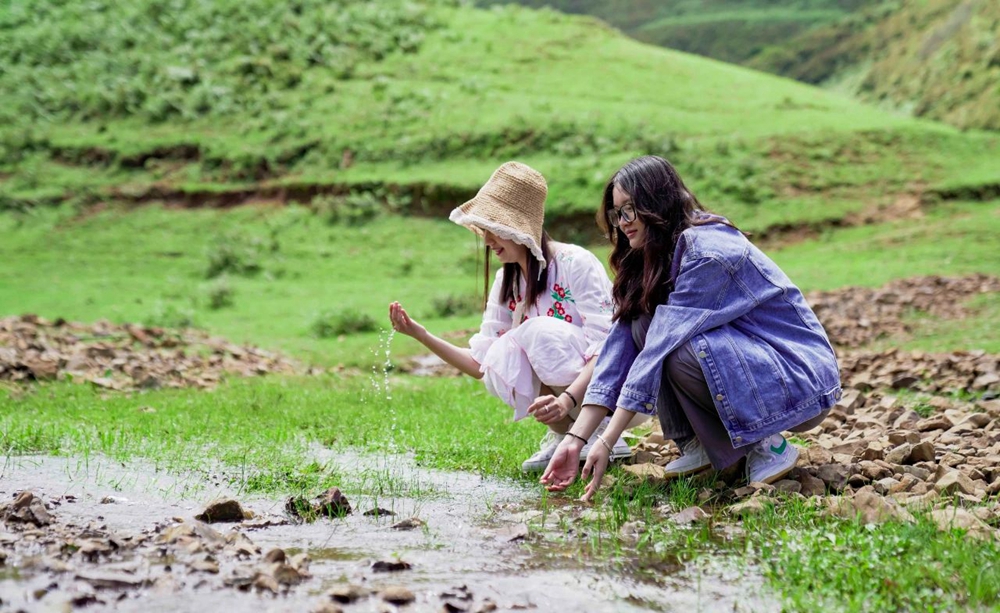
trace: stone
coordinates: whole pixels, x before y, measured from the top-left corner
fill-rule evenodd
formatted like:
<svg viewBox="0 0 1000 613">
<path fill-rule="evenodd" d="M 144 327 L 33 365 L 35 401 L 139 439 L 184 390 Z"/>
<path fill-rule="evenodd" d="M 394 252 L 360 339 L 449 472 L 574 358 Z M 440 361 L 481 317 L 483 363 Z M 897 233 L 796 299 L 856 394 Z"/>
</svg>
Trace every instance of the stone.
<svg viewBox="0 0 1000 613">
<path fill-rule="evenodd" d="M 892 449 L 887 453 L 885 455 L 885 460 L 892 464 L 903 464 L 910 454 L 914 446 L 909 443 L 904 443 Z"/>
<path fill-rule="evenodd" d="M 417 517 L 412 517 L 400 521 L 392 525 L 391 528 L 397 530 L 411 530 L 422 527 L 426 525 L 424 521 Z"/>
<path fill-rule="evenodd" d="M 804 471 L 802 471 L 798 477 L 801 484 L 801 488 L 800 493 L 806 496 L 823 496 L 826 492 L 826 486 L 824 481 Z"/>
<path fill-rule="evenodd" d="M 954 507 L 950 508 L 932 510 L 930 515 L 940 530 L 958 529 L 967 531 L 971 535 L 980 539 L 991 539 L 993 531 L 989 526 L 967 509 Z"/>
<path fill-rule="evenodd" d="M 778 491 L 787 494 L 796 493 L 800 493 L 802 489 L 802 484 L 798 481 L 788 479 L 784 479 L 774 483 L 774 488 Z"/>
<path fill-rule="evenodd" d="M 278 563 L 286 561 L 286 554 L 284 550 L 279 548 L 275 548 L 268 551 L 264 556 L 264 561 L 270 564 Z"/>
<path fill-rule="evenodd" d="M 936 430 L 947 430 L 953 427 L 953 422 L 945 415 L 935 415 L 917 422 L 916 429 L 921 432 L 926 432 Z"/>
<path fill-rule="evenodd" d="M 403 605 L 411 603 L 415 600 L 415 596 L 411 590 L 401 586 L 390 586 L 385 588 L 380 593 L 380 597 L 385 601 L 397 605 Z"/>
<path fill-rule="evenodd" d="M 369 595 L 369 591 L 365 588 L 357 585 L 348 584 L 334 587 L 327 591 L 327 595 L 332 599 L 343 604 L 349 604 L 354 602 Z"/>
<path fill-rule="evenodd" d="M 343 613 L 343 608 L 340 607 L 331 603 L 318 603 L 311 611 L 311 613 Z"/>
<path fill-rule="evenodd" d="M 913 446 L 909 455 L 904 463 L 909 464 L 915 464 L 919 462 L 933 462 L 935 458 L 935 446 L 929 441 L 925 441 Z"/>
<path fill-rule="evenodd" d="M 874 482 L 872 485 L 876 493 L 883 496 L 894 492 L 894 489 L 901 483 L 892 477 L 887 477 Z"/>
<path fill-rule="evenodd" d="M 624 471 L 637 477 L 643 480 L 660 481 L 666 481 L 666 472 L 663 466 L 651 463 L 639 464 L 625 465 L 623 468 Z"/>
<path fill-rule="evenodd" d="M 848 468 L 841 464 L 826 464 L 817 468 L 817 477 L 823 481 L 831 491 L 839 492 L 846 486 L 849 472 Z"/>
<path fill-rule="evenodd" d="M 412 569 L 412 565 L 410 563 L 400 560 L 393 560 L 389 561 L 377 561 L 372 563 L 371 568 L 372 572 L 395 572 Z"/>
<path fill-rule="evenodd" d="M 764 505 L 760 498 L 754 497 L 728 507 L 727 511 L 732 515 L 740 517 L 745 517 L 758 514 L 764 511 Z"/>
<path fill-rule="evenodd" d="M 700 507 L 696 506 L 691 506 L 671 516 L 670 519 L 675 523 L 681 525 L 686 525 L 703 521 L 710 519 L 712 517 Z"/>
<path fill-rule="evenodd" d="M 252 514 L 244 510 L 238 501 L 228 498 L 215 501 L 209 504 L 202 513 L 195 516 L 195 519 L 208 523 L 237 522 L 252 518 Z"/>
<path fill-rule="evenodd" d="M 331 517 L 338 517 L 349 514 L 353 511 L 348 500 L 337 487 L 332 487 L 316 498 L 316 503 L 315 508 L 318 513 Z"/>
<path fill-rule="evenodd" d="M 970 495 L 974 493 L 975 489 L 974 485 L 970 479 L 957 470 L 949 469 L 936 482 L 934 488 L 937 493 L 944 495 L 951 494 L 959 492 L 965 494 Z"/>
</svg>

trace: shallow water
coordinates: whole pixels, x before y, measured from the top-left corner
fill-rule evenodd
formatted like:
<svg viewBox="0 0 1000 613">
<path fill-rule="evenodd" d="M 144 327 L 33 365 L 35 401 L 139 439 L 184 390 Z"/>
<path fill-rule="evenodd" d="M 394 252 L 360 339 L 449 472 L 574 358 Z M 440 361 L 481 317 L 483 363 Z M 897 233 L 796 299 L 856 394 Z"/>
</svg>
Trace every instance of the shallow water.
<svg viewBox="0 0 1000 613">
<path fill-rule="evenodd" d="M 214 524 L 220 532 L 238 528 L 265 551 L 275 547 L 309 553 L 311 578 L 283 596 L 263 595 L 213 585 L 186 585 L 179 593 L 146 589 L 121 592 L 125 598 L 115 602 L 116 593 L 102 592 L 103 609 L 121 611 L 225 610 L 229 613 L 271 611 L 307 611 L 329 599 L 322 594 L 331 587 L 348 583 L 376 590 L 389 585 L 404 585 L 416 595 L 415 603 L 398 608 L 403 611 L 442 611 L 442 594 L 464 585 L 471 592 L 470 611 L 489 599 L 502 610 L 647 611 L 770 611 L 780 609 L 756 576 L 745 576 L 719 560 L 706 559 L 685 567 L 678 565 L 651 572 L 612 569 L 635 567 L 626 560 L 617 565 L 580 559 L 575 550 L 560 544 L 558 522 L 579 515 L 581 506 L 570 502 L 543 517 L 535 508 L 542 493 L 536 488 L 470 474 L 421 469 L 406 457 L 379 458 L 321 451 L 320 461 L 337 463 L 345 473 L 360 473 L 367 493 L 344 488 L 355 511 L 346 518 L 252 529 L 236 524 Z M 47 501 L 60 500 L 51 510 L 61 523 L 98 520 L 110 530 L 135 533 L 178 517 L 190 520 L 213 498 L 228 494 L 259 515 L 281 515 L 284 500 L 239 495 L 195 478 L 164 474 L 137 460 L 123 465 L 107 458 L 75 459 L 44 457 L 18 457 L 9 459 L 0 476 L 0 501 L 10 500 L 16 491 L 31 490 Z M 62 589 L 73 583 L 71 575 L 24 569 L 0 576 L 0 598 L 5 609 L 63 610 L 58 589 L 36 601 L 33 591 L 57 582 Z M 391 611 L 397 608 L 373 597 L 343 606 L 345 611 Z M 374 573 L 372 561 L 398 559 L 411 563 L 410 571 Z M 427 525 L 410 531 L 393 530 L 391 524 L 412 516 L 420 517 Z M 386 481 L 407 486 L 392 496 L 372 494 Z M 525 540 L 509 541 L 529 519 L 535 531 Z M 371 517 L 362 514 L 376 506 L 395 511 L 395 517 Z M 101 504 L 106 495 L 116 497 L 115 503 Z M 146 564 L 151 577 L 161 568 Z"/>
</svg>

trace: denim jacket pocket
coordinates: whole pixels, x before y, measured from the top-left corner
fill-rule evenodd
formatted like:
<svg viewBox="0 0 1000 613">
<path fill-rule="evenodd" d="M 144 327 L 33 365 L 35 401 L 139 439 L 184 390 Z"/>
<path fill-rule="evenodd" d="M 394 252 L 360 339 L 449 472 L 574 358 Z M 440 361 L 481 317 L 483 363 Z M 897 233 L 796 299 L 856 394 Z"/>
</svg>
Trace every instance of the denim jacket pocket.
<svg viewBox="0 0 1000 613">
<path fill-rule="evenodd" d="M 743 377 L 754 400 L 755 407 L 735 407 L 736 418 L 746 426 L 750 426 L 756 422 L 786 411 L 790 405 L 790 395 L 773 348 L 757 336 L 743 332 L 733 326 L 725 326 L 727 341 L 743 372 Z"/>
</svg>

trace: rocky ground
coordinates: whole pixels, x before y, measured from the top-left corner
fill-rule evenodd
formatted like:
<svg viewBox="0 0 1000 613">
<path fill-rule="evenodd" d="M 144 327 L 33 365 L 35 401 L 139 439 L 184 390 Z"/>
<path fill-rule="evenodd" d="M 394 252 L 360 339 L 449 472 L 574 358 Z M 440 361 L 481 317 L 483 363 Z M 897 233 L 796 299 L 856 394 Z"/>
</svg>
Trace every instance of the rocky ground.
<svg viewBox="0 0 1000 613">
<path fill-rule="evenodd" d="M 51 321 L 32 315 L 0 318 L 0 381 L 21 382 L 67 379 L 89 383 L 97 387 L 114 390 L 125 390 L 188 387 L 207 388 L 215 386 L 225 374 L 253 376 L 277 372 L 293 372 L 293 365 L 285 358 L 252 346 L 239 346 L 192 329 L 178 331 L 132 324 L 115 325 L 103 320 L 91 325 L 60 320 Z"/>
</svg>

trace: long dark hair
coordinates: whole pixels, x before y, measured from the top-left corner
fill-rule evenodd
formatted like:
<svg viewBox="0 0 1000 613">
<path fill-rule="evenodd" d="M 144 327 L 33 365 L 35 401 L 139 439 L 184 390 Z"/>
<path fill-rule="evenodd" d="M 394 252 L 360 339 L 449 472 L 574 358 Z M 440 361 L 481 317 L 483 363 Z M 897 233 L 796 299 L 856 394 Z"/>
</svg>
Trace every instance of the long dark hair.
<svg viewBox="0 0 1000 613">
<path fill-rule="evenodd" d="M 548 265 L 551 261 L 550 237 L 543 229 L 541 241 L 541 250 L 547 266 L 541 269 L 541 264 L 529 250 L 527 254 L 526 289 L 526 305 L 532 305 L 536 302 L 537 298 L 545 293 L 547 288 Z M 503 264 L 503 270 L 500 300 L 505 304 L 518 299 L 517 292 L 520 283 L 522 272 L 520 266 L 516 263 Z M 484 256 L 484 305 L 490 289 L 490 247 L 485 245 Z"/>
<path fill-rule="evenodd" d="M 598 223 L 606 232 L 613 246 L 609 261 L 614 274 L 613 295 L 616 306 L 613 320 L 632 320 L 642 314 L 653 314 L 657 306 L 665 303 L 674 286 L 670 276 L 675 248 L 682 232 L 694 225 L 723 222 L 722 218 L 705 215 L 705 210 L 668 161 L 658 156 L 644 156 L 628 162 L 610 179 L 604 191 L 603 203 L 598 215 Z M 632 249 L 624 232 L 619 228 L 611 228 L 606 216 L 613 207 L 613 191 L 615 186 L 629 195 L 637 215 L 645 227 L 644 245 L 639 249 Z"/>
</svg>

